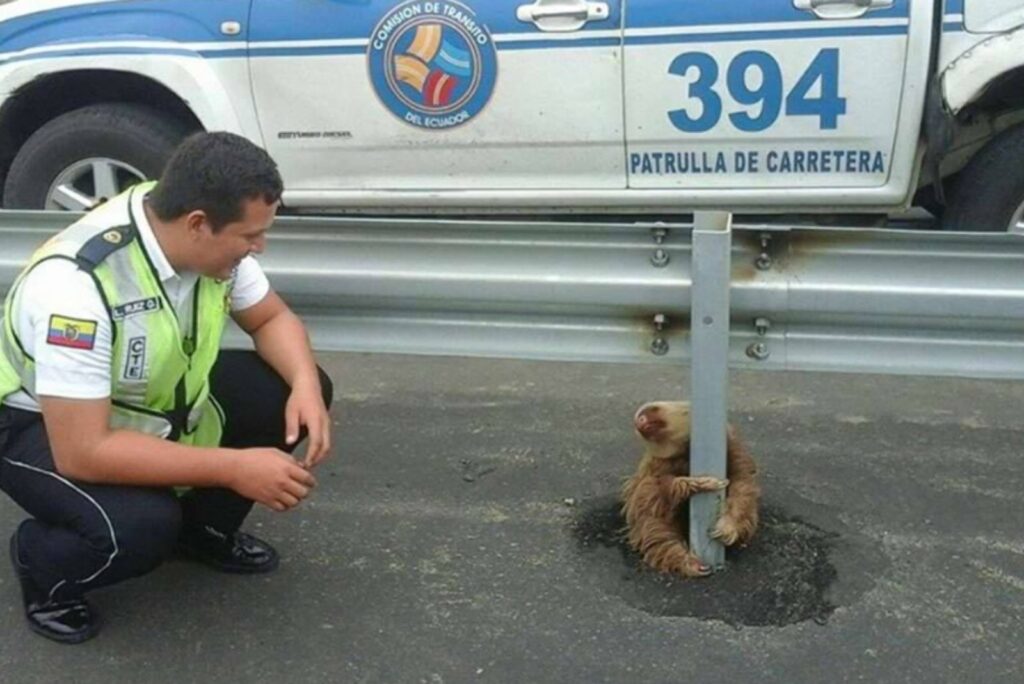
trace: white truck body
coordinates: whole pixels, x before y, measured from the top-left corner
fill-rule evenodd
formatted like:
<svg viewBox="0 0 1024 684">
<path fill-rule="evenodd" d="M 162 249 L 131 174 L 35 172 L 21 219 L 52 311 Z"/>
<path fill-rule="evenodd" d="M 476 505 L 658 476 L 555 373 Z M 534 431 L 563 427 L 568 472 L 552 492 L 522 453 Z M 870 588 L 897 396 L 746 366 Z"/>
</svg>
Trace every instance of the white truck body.
<svg viewBox="0 0 1024 684">
<path fill-rule="evenodd" d="M 142 76 L 180 99 L 203 129 L 236 131 L 266 147 L 281 167 L 289 206 L 311 210 L 408 211 L 537 211 L 664 212 L 706 207 L 778 212 L 884 212 L 909 206 L 921 182 L 933 175 L 926 162 L 928 89 L 939 91 L 934 103 L 950 119 L 971 106 L 994 81 L 1024 64 L 1024 0 L 627 0 L 475 0 L 14 0 L 0 6 L 0 106 L 59 73 Z M 1003 120 L 993 116 L 983 127 L 964 125 L 944 147 L 943 174 L 955 172 Z"/>
</svg>

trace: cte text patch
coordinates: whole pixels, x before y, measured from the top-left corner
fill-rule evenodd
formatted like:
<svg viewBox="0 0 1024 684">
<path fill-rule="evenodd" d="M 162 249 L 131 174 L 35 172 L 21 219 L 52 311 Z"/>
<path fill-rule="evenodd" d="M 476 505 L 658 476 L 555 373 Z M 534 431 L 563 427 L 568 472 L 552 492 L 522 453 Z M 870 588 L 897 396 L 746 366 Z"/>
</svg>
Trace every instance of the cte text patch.
<svg viewBox="0 0 1024 684">
<path fill-rule="evenodd" d="M 134 337 L 129 340 L 127 347 L 127 360 L 125 366 L 124 375 L 125 379 L 132 380 L 142 380 L 145 376 L 146 337 Z"/>
<path fill-rule="evenodd" d="M 92 321 L 68 317 L 54 314 L 50 317 L 47 343 L 53 345 L 90 350 L 94 348 L 96 334 L 98 325 L 96 321 Z"/>
</svg>

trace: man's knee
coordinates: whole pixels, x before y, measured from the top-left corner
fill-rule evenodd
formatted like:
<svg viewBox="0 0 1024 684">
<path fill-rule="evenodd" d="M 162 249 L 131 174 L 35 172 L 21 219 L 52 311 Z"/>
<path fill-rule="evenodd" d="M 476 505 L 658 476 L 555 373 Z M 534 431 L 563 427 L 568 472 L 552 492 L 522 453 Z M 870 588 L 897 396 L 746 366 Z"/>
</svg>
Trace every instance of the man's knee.
<svg viewBox="0 0 1024 684">
<path fill-rule="evenodd" d="M 131 574 L 142 574 L 155 568 L 173 552 L 181 530 L 182 516 L 180 503 L 172 494 L 151 497 L 145 505 L 137 507 L 131 514 L 113 524 L 118 553 L 131 568 Z"/>
</svg>

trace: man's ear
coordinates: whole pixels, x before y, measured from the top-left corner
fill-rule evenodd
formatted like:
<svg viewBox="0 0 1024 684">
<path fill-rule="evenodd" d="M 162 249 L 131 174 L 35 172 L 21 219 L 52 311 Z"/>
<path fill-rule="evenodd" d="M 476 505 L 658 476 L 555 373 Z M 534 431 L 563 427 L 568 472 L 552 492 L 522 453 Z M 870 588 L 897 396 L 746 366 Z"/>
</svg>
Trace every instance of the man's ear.
<svg viewBox="0 0 1024 684">
<path fill-rule="evenodd" d="M 193 239 L 197 239 L 207 234 L 213 232 L 207 215 L 201 210 L 194 210 L 186 215 L 185 223 L 189 237 Z"/>
</svg>

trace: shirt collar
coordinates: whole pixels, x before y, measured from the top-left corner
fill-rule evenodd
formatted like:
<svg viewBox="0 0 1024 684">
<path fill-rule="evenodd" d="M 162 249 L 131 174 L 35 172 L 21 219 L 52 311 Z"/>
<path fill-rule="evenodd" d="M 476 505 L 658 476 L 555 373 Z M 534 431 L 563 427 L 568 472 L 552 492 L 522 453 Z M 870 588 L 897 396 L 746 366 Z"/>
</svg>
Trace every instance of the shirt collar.
<svg viewBox="0 0 1024 684">
<path fill-rule="evenodd" d="M 146 215 L 143 202 L 147 193 L 139 192 L 133 192 L 130 197 L 131 201 L 130 209 L 137 229 L 142 241 L 143 247 L 148 254 L 161 281 L 167 281 L 180 277 L 167 259 L 155 235 Z"/>
</svg>

